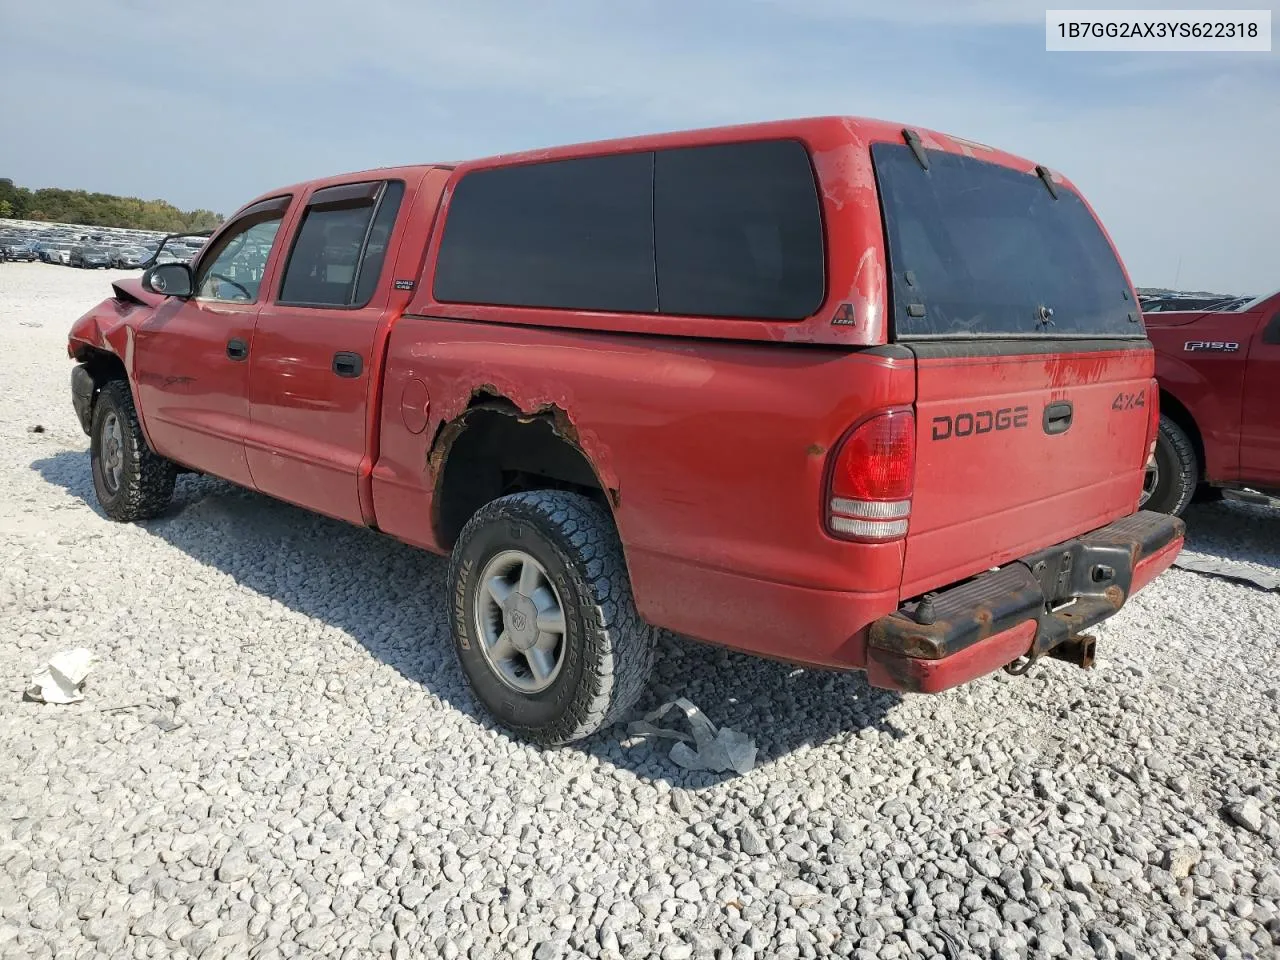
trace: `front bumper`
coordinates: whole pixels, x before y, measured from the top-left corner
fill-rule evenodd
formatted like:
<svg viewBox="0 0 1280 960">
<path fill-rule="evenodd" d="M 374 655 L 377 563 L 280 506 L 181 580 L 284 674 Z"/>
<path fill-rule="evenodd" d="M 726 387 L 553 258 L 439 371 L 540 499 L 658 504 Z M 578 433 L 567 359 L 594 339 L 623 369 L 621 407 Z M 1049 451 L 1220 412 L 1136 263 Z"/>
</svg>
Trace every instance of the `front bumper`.
<svg viewBox="0 0 1280 960">
<path fill-rule="evenodd" d="M 1025 657 L 1033 661 L 1046 654 L 1088 665 L 1092 662 L 1092 640 L 1083 631 L 1116 613 L 1130 597 L 1171 565 L 1183 545 L 1185 525 L 1176 517 L 1143 511 L 1070 541 L 1043 550 L 905 607 L 874 622 L 868 632 L 867 673 L 874 686 L 918 692 L 937 692 L 963 683 Z"/>
</svg>

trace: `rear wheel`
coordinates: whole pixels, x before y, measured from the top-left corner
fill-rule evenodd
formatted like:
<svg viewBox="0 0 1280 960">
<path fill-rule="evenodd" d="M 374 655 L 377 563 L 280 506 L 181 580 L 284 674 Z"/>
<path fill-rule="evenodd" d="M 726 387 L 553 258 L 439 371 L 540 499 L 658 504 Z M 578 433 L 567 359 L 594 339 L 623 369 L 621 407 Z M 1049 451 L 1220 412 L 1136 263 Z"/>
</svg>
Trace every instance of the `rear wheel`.
<svg viewBox="0 0 1280 960">
<path fill-rule="evenodd" d="M 652 669 L 654 632 L 636 613 L 619 539 L 606 508 L 583 496 L 561 491 L 534 491 L 505 496 L 484 506 L 465 524 L 453 551 L 450 574 L 453 591 L 452 627 L 456 653 L 473 693 L 499 723 L 531 741 L 552 745 L 581 739 L 622 718 L 642 692 Z"/>
<path fill-rule="evenodd" d="M 1153 467 L 1148 468 L 1144 484 L 1143 496 L 1140 504 L 1144 509 L 1177 515 L 1182 513 L 1196 492 L 1200 474 L 1198 459 L 1194 445 L 1185 431 L 1167 416 L 1161 416 Z"/>
<path fill-rule="evenodd" d="M 128 384 L 120 379 L 104 385 L 95 401 L 90 436 L 91 469 L 96 496 L 107 516 L 115 521 L 129 522 L 151 518 L 160 514 L 172 500 L 176 477 L 175 464 L 154 453 L 147 444 L 142 432 Z"/>
</svg>

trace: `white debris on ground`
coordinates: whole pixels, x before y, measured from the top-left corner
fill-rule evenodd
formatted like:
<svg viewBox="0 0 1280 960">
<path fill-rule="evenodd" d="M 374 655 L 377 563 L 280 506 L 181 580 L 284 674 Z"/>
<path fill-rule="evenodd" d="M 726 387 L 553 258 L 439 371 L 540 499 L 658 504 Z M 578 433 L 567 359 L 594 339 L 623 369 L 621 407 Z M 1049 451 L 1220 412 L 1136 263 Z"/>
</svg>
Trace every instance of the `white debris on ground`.
<svg viewBox="0 0 1280 960">
<path fill-rule="evenodd" d="M 1258 570 L 1255 566 L 1249 564 L 1212 558 L 1199 557 L 1188 554 L 1179 558 L 1174 562 L 1178 568 L 1217 577 L 1267 590 L 1280 590 L 1280 576 Z"/>
<path fill-rule="evenodd" d="M 753 768 L 757 751 L 754 742 L 744 734 L 726 727 L 716 727 L 696 705 L 681 697 L 659 706 L 640 719 L 628 724 L 627 731 L 632 736 L 665 738 L 675 741 L 669 753 L 670 759 L 683 769 L 718 772 L 733 771 L 739 774 L 746 774 Z M 675 713 L 683 713 L 691 732 L 686 733 L 673 727 L 658 727 L 656 722 Z"/>
<path fill-rule="evenodd" d="M 27 697 L 35 702 L 61 704 L 76 703 L 84 698 L 80 688 L 93 666 L 94 658 L 91 651 L 81 647 L 56 654 L 32 675 L 31 684 L 27 691 Z"/>
<path fill-rule="evenodd" d="M 999 675 L 936 697 L 901 697 L 869 688 L 860 676 L 810 672 L 669 639 L 642 712 L 681 695 L 757 743 L 756 767 L 745 775 L 684 771 L 668 758 L 670 740 L 628 737 L 622 725 L 577 748 L 538 750 L 493 729 L 471 703 L 448 645 L 444 562 L 380 537 L 205 478 L 182 477 L 172 514 L 141 527 L 110 524 L 94 506 L 84 437 L 71 410 L 63 335 L 74 317 L 106 293 L 112 275 L 37 264 L 0 264 L 0 343 L 5 357 L 0 434 L 0 675 L 10 678 L 0 730 L 0 958 L 341 956 L 546 958 L 1269 957 L 1280 930 L 1279 595 L 1175 569 L 1098 631 L 1099 667 L 1089 672 L 1051 661 L 1019 679 Z M 1247 562 L 1270 573 L 1280 564 L 1280 514 L 1258 506 L 1195 505 L 1188 517 L 1195 554 Z M 100 659 L 87 700 L 54 710 L 22 699 L 30 667 L 74 645 L 94 648 Z"/>
</svg>

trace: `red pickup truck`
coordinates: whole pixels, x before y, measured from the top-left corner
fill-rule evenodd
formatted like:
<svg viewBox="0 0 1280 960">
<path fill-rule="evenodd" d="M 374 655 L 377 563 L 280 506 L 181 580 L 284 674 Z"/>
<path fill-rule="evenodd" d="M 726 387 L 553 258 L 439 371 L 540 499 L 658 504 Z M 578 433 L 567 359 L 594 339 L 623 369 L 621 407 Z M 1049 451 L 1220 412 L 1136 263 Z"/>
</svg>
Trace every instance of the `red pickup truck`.
<svg viewBox="0 0 1280 960">
<path fill-rule="evenodd" d="M 1146 328 L 1156 350 L 1156 370 L 1160 388 L 1161 423 L 1156 453 L 1144 489 L 1144 505 L 1149 509 L 1179 515 L 1198 492 L 1245 487 L 1280 496 L 1280 291 L 1220 310 L 1156 311 L 1145 313 Z"/>
<path fill-rule="evenodd" d="M 546 744 L 578 739 L 623 716 L 642 690 L 652 663 L 655 627 L 802 665 L 866 670 L 873 685 L 936 692 L 1005 666 L 1017 673 L 1046 654 L 1088 666 L 1094 642 L 1085 632 L 1171 564 L 1184 539 L 1181 520 L 1137 508 L 1158 419 L 1153 355 L 1131 285 L 1106 234 L 1072 184 L 1055 172 L 979 143 L 878 121 L 820 118 L 586 144 L 467 162 L 366 171 L 273 190 L 236 212 L 191 263 L 158 264 L 79 320 L 70 334 L 73 404 L 90 439 L 94 489 L 114 520 L 141 520 L 164 511 L 180 469 L 204 472 L 450 556 L 454 647 L 476 697 L 508 728 Z"/>
</svg>

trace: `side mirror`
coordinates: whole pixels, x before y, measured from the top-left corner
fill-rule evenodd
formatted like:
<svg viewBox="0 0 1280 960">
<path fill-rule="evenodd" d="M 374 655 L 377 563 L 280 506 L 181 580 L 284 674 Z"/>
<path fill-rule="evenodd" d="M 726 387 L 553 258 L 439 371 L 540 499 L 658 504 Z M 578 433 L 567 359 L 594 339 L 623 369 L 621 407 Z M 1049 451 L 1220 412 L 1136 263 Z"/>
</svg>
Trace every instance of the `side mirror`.
<svg viewBox="0 0 1280 960">
<path fill-rule="evenodd" d="M 162 295 L 181 298 L 191 297 L 194 292 L 194 279 L 188 263 L 170 262 L 151 266 L 145 271 L 142 278 L 142 286 L 144 290 Z"/>
</svg>

